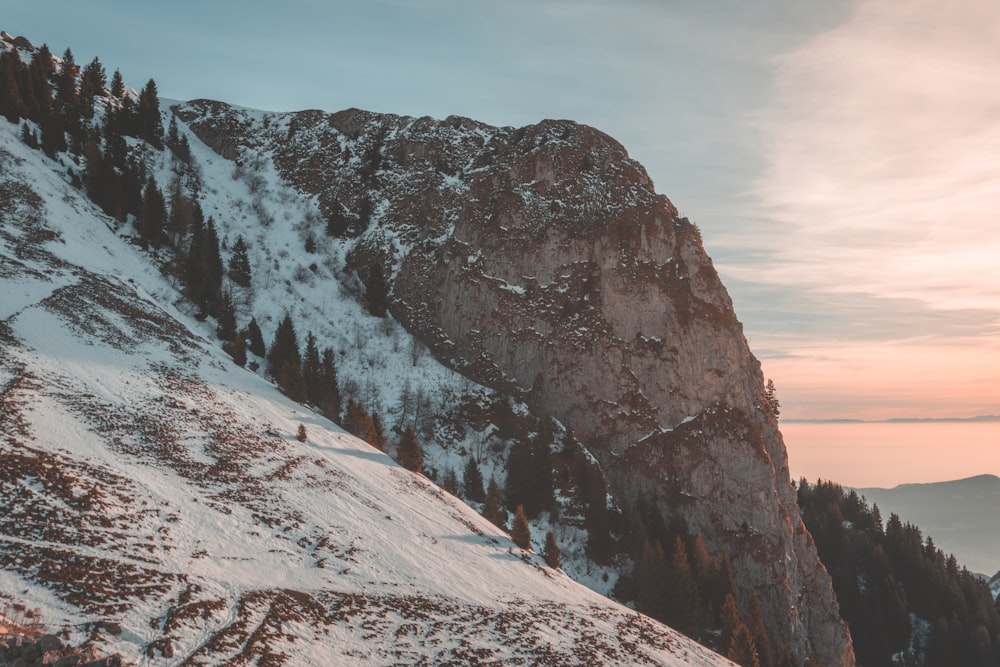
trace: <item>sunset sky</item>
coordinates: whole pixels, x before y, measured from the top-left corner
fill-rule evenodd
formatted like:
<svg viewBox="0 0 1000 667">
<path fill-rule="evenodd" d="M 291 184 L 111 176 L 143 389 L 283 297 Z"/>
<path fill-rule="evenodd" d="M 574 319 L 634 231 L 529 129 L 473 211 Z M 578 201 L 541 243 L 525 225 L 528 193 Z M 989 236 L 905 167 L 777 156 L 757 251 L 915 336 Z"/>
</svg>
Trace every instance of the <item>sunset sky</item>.
<svg viewBox="0 0 1000 667">
<path fill-rule="evenodd" d="M 652 0 L 477 3 L 466 0 L 374 0 L 350 3 L 314 0 L 142 3 L 106 0 L 7 3 L 0 28 L 47 45 L 58 55 L 69 45 L 81 65 L 98 55 L 110 73 L 118 67 L 133 88 L 155 77 L 162 98 L 211 97 L 246 106 L 274 110 L 361 108 L 410 115 L 466 115 L 497 125 L 523 125 L 549 117 L 568 118 L 596 126 L 621 141 L 682 213 L 698 224 L 767 377 L 775 379 L 785 418 L 967 417 L 1000 413 L 1000 4 L 993 0 L 868 0 L 807 3 L 790 0 L 704 3 Z"/>
</svg>

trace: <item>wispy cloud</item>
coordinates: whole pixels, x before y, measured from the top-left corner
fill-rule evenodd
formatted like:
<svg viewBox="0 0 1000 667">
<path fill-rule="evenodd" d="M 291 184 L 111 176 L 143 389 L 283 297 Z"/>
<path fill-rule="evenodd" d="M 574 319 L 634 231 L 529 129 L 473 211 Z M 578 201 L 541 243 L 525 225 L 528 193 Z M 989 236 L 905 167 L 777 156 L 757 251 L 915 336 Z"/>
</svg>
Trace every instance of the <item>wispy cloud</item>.
<svg viewBox="0 0 1000 667">
<path fill-rule="evenodd" d="M 768 166 L 755 188 L 763 214 L 776 221 L 782 234 L 771 240 L 772 263 L 753 267 L 753 279 L 816 288 L 824 291 L 916 300 L 934 309 L 1000 309 L 1000 235 L 996 224 L 1000 203 L 1000 67 L 1000 6 L 993 0 L 967 0 L 947 5 L 929 1 L 862 0 L 849 22 L 778 58 L 773 101 L 760 120 Z"/>
</svg>

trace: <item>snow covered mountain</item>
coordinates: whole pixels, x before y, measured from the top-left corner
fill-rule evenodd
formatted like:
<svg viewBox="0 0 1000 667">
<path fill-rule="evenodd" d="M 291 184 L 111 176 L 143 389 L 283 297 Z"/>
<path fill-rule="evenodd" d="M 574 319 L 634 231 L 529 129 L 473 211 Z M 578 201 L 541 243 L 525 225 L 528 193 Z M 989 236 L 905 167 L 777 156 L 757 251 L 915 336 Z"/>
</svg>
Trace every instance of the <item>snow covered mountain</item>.
<svg viewBox="0 0 1000 667">
<path fill-rule="evenodd" d="M 260 376 L 238 367 L 214 342 L 214 325 L 197 319 L 195 310 L 134 242 L 133 233 L 99 211 L 71 182 L 67 167 L 22 144 L 16 125 L 0 121 L 0 586 L 0 605 L 25 607 L 47 627 L 139 664 L 617 664 L 716 665 L 731 664 L 681 635 L 572 581 L 511 541 L 469 507 L 311 411 L 291 401 Z M 367 335 L 358 322 L 389 326 L 359 310 L 332 318 L 330 327 L 346 337 Z M 213 192 L 218 209 L 236 201 L 242 182 L 232 181 L 232 190 Z M 281 232 L 261 228 L 276 237 L 259 246 L 282 253 Z M 420 373 L 449 373 L 426 363 Z M 382 373 L 393 374 L 388 353 Z M 204 154 L 203 171 L 216 169 Z M 305 441 L 295 437 L 304 424 Z"/>
<path fill-rule="evenodd" d="M 766 665 L 853 665 L 851 640 L 789 484 L 786 453 L 757 362 L 698 234 L 614 139 L 571 121 L 547 121 L 520 129 L 490 127 L 467 118 L 417 119 L 361 111 L 268 113 L 207 101 L 159 101 L 153 80 L 139 93 L 106 76 L 97 60 L 82 68 L 4 33 L 0 38 L 0 114 L 0 222 L 0 317 L 4 511 L 0 536 L 0 584 L 12 609 L 38 609 L 47 624 L 133 660 L 154 663 L 372 663 L 716 664 L 717 658 L 666 627 L 594 593 L 614 595 L 745 661 L 758 649 Z M 499 529 L 523 505 L 534 552 L 559 544 L 563 569 L 515 547 Z M 379 448 L 403 461 L 406 433 L 420 439 L 424 478 L 397 467 Z M 323 412 L 377 448 L 341 431 Z M 428 480 L 465 497 L 464 505 Z"/>
</svg>

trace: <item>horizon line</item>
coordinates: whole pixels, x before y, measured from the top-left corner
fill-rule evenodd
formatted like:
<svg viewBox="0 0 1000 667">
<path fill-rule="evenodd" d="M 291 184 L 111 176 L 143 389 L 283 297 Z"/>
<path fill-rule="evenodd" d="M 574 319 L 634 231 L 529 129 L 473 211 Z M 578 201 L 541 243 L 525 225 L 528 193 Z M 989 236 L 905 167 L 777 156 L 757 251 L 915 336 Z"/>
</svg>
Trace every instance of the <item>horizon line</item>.
<svg viewBox="0 0 1000 667">
<path fill-rule="evenodd" d="M 852 418 L 795 418 L 779 419 L 779 423 L 814 424 L 865 424 L 888 423 L 983 423 L 1000 422 L 1000 415 L 983 415 L 972 417 L 931 417 L 927 418 L 915 417 L 901 417 L 871 420 Z"/>
</svg>

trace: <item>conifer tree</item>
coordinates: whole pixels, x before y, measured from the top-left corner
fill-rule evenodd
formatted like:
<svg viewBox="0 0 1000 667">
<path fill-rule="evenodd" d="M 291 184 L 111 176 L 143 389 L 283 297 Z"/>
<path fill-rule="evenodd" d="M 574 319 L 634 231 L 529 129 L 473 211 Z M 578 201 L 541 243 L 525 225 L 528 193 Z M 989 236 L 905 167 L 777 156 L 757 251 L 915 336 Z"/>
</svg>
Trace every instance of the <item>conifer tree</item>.
<svg viewBox="0 0 1000 667">
<path fill-rule="evenodd" d="M 780 416 L 780 400 L 777 398 L 775 385 L 772 379 L 768 379 L 766 383 L 765 392 L 766 399 L 770 407 L 773 414 L 776 419 Z"/>
<path fill-rule="evenodd" d="M 530 530 L 527 517 L 523 506 L 519 504 L 516 508 L 511 531 L 511 537 L 515 544 L 521 548 L 527 550 L 531 548 L 531 541 Z"/>
<path fill-rule="evenodd" d="M 284 317 L 277 327 L 273 341 L 268 354 L 268 372 L 276 376 L 282 364 L 293 361 L 298 365 L 299 357 L 299 349 L 295 329 L 290 314 L 286 312 Z"/>
<path fill-rule="evenodd" d="M 655 618 L 662 619 L 664 614 L 666 592 L 665 588 L 666 576 L 666 560 L 659 540 L 651 543 L 647 541 L 644 545 L 641 559 L 638 564 L 636 572 L 636 583 L 638 591 L 637 602 L 640 610 L 646 614 Z"/>
<path fill-rule="evenodd" d="M 454 468 L 449 467 L 445 472 L 444 476 L 441 483 L 441 488 L 448 493 L 456 497 L 461 497 L 460 488 L 457 475 Z"/>
<path fill-rule="evenodd" d="M 699 617 L 696 582 L 687 555 L 687 551 L 681 536 L 676 536 L 674 547 L 667 569 L 667 587 L 668 593 L 664 619 L 668 624 L 689 634 L 693 634 L 697 629 L 694 624 Z"/>
<path fill-rule="evenodd" d="M 217 318 L 217 327 L 216 332 L 219 339 L 225 341 L 231 341 L 236 338 L 236 319 L 235 308 L 230 293 L 227 289 L 223 294 Z M 244 350 L 244 364 L 245 362 L 245 348 Z"/>
<path fill-rule="evenodd" d="M 262 333 L 256 320 L 252 318 L 249 323 L 246 330 L 246 335 L 249 351 L 258 357 L 263 358 L 266 353 Z"/>
<path fill-rule="evenodd" d="M 737 628 L 743 625 L 742 617 L 739 610 L 739 606 L 735 596 L 733 593 L 727 595 L 720 611 L 720 623 L 722 630 L 720 639 L 722 647 L 730 647 Z"/>
<path fill-rule="evenodd" d="M 318 406 L 321 402 L 323 390 L 323 382 L 320 355 L 314 334 L 310 331 L 307 335 L 306 347 L 301 362 L 303 378 L 305 382 L 308 402 Z"/>
<path fill-rule="evenodd" d="M 753 639 L 760 667 L 773 667 L 773 657 L 760 603 L 755 590 L 751 589 L 747 603 L 747 611 L 745 617 L 745 624 Z"/>
<path fill-rule="evenodd" d="M 33 131 L 32 131 L 27 122 L 21 124 L 21 139 L 24 144 L 33 149 L 37 149 L 39 145 L 37 137 Z"/>
<path fill-rule="evenodd" d="M 179 132 L 177 124 L 177 117 L 172 114 L 169 123 L 167 133 L 167 143 L 171 146 L 176 145 L 179 141 Z"/>
<path fill-rule="evenodd" d="M 377 411 L 373 410 L 370 414 L 371 418 L 371 440 L 367 441 L 378 449 L 384 451 L 386 441 L 384 425 L 380 416 Z M 422 450 L 421 452 L 421 466 L 422 464 Z"/>
<path fill-rule="evenodd" d="M 167 232 L 174 247 L 179 247 L 182 240 L 194 225 L 194 202 L 184 193 L 181 179 L 175 176 L 170 183 L 170 212 L 166 228 Z"/>
<path fill-rule="evenodd" d="M 297 430 L 297 435 L 296 437 L 299 442 L 305 442 L 307 439 L 307 433 L 305 425 L 300 423 Z"/>
<path fill-rule="evenodd" d="M 53 113 L 43 115 L 39 121 L 41 137 L 41 147 L 43 151 L 49 158 L 54 159 L 57 153 L 67 151 L 66 134 L 65 125 L 59 116 Z"/>
<path fill-rule="evenodd" d="M 147 141 L 156 148 L 162 148 L 162 142 L 163 130 L 156 84 L 154 79 L 150 79 L 139 95 L 139 104 L 137 112 L 138 130 L 139 136 Z"/>
<path fill-rule="evenodd" d="M 242 236 L 238 236 L 233 245 L 229 266 L 229 275 L 232 280 L 242 287 L 249 287 L 251 279 L 251 270 L 247 246 Z"/>
<path fill-rule="evenodd" d="M 24 99 L 29 111 L 29 117 L 36 122 L 51 114 L 53 107 L 52 89 L 49 83 L 54 70 L 54 61 L 51 53 L 46 45 L 42 45 L 33 55 L 28 68 L 28 81 L 25 92 L 31 91 L 31 96 Z"/>
<path fill-rule="evenodd" d="M 551 428 L 547 421 L 543 421 L 539 433 L 533 438 L 522 438 L 513 444 L 508 457 L 508 474 L 506 486 L 508 504 L 523 504 L 528 517 L 536 517 L 541 512 L 550 508 L 554 501 L 554 495 L 551 454 L 549 446 L 553 440 Z"/>
<path fill-rule="evenodd" d="M 486 496 L 483 477 L 475 457 L 469 457 L 464 470 L 463 479 L 464 497 L 471 501 L 478 502 L 484 502 Z"/>
<path fill-rule="evenodd" d="M 367 439 L 374 432 L 374 428 L 371 418 L 369 414 L 361 402 L 352 399 L 348 401 L 342 425 L 348 432 L 367 441 Z"/>
<path fill-rule="evenodd" d="M 143 195 L 142 211 L 139 222 L 140 237 L 155 248 L 161 247 L 162 242 L 166 215 L 164 199 L 152 176 L 149 176 Z"/>
<path fill-rule="evenodd" d="M 283 361 L 280 365 L 277 377 L 277 384 L 288 397 L 297 402 L 304 403 L 306 400 L 306 392 L 304 382 L 302 378 L 301 369 L 297 360 L 293 359 Z"/>
<path fill-rule="evenodd" d="M 242 334 L 240 334 L 223 344 L 223 348 L 231 357 L 238 366 L 243 367 L 246 365 L 247 357 L 246 353 L 247 351 L 246 342 Z"/>
<path fill-rule="evenodd" d="M 498 527 L 503 528 L 506 521 L 506 514 L 502 507 L 502 499 L 500 487 L 494 476 L 491 476 L 484 502 L 483 516 L 488 520 Z"/>
<path fill-rule="evenodd" d="M 110 94 L 115 98 L 122 99 L 125 93 L 125 85 L 120 70 L 116 69 L 112 76 L 110 87 Z"/>
<path fill-rule="evenodd" d="M 27 108 L 22 97 L 18 80 L 21 68 L 20 59 L 14 50 L 0 53 L 0 112 L 10 123 L 16 123 L 22 117 L 27 116 Z"/>
<path fill-rule="evenodd" d="M 559 569 L 561 566 L 561 551 L 557 544 L 554 532 L 549 530 L 546 535 L 546 539 L 543 551 L 543 557 L 549 567 L 553 569 Z"/>
<path fill-rule="evenodd" d="M 79 68 L 76 64 L 71 48 L 67 48 L 64 53 L 62 67 L 56 78 L 56 99 L 59 105 L 59 110 L 65 118 L 75 114 L 78 108 L 79 94 L 77 83 L 77 78 L 79 74 Z"/>
<path fill-rule="evenodd" d="M 406 427 L 401 435 L 398 450 L 399 463 L 407 469 L 418 473 L 422 472 L 423 458 L 423 452 L 417 440 L 413 425 L 411 424 Z"/>
<path fill-rule="evenodd" d="M 322 411 L 327 417 L 336 422 L 340 419 L 341 399 L 336 367 L 334 361 L 333 349 L 325 348 L 322 357 L 322 368 L 324 391 L 319 406 Z"/>
<path fill-rule="evenodd" d="M 81 78 L 80 93 L 80 109 L 84 116 L 90 118 L 93 114 L 93 104 L 95 97 L 103 96 L 105 87 L 107 83 L 106 73 L 104 67 L 96 56 L 88 65 L 84 67 Z"/>
<path fill-rule="evenodd" d="M 732 661 L 744 667 L 761 667 L 757 654 L 757 650 L 752 635 L 746 626 L 741 624 L 734 631 L 732 640 L 726 656 Z"/>
</svg>

